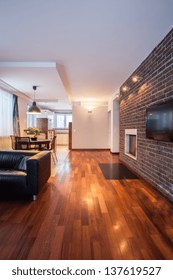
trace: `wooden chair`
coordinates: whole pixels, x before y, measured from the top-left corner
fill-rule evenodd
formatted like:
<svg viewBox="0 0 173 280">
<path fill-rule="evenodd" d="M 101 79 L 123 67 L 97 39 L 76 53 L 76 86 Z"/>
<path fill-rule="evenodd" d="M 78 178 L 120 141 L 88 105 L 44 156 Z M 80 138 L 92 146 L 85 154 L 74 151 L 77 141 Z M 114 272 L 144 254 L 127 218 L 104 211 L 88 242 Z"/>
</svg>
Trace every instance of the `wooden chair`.
<svg viewBox="0 0 173 280">
<path fill-rule="evenodd" d="M 48 137 L 51 141 L 55 135 L 56 137 L 56 133 L 55 129 L 49 129 L 47 132 L 47 139 Z"/>
<path fill-rule="evenodd" d="M 19 150 L 27 150 L 31 149 L 30 137 L 16 137 L 16 149 Z"/>
<path fill-rule="evenodd" d="M 57 159 L 56 150 L 56 135 L 54 135 L 50 143 L 50 149 L 51 153 L 54 163 L 57 163 L 55 162 L 59 159 Z"/>
<path fill-rule="evenodd" d="M 10 135 L 11 142 L 11 146 L 13 150 L 16 150 L 16 136 L 14 135 Z"/>
<path fill-rule="evenodd" d="M 50 146 L 48 150 L 45 146 L 43 149 L 43 150 L 47 150 L 51 152 L 52 160 L 53 158 L 54 164 L 55 164 L 58 159 L 57 160 L 56 149 L 56 136 L 54 135 L 50 142 Z"/>
</svg>

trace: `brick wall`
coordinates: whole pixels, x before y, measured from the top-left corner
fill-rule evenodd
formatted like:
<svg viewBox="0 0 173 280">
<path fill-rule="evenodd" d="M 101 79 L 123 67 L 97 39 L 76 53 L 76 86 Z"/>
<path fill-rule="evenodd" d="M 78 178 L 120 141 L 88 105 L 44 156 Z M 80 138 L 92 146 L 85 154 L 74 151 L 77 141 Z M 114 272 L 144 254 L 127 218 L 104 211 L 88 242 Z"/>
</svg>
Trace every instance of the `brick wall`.
<svg viewBox="0 0 173 280">
<path fill-rule="evenodd" d="M 173 98 L 173 28 L 161 42 L 122 85 L 120 89 L 120 159 L 133 170 L 143 178 L 145 179 L 154 186 L 170 199 L 173 200 L 173 142 L 164 142 L 152 140 L 146 138 L 146 107 L 153 104 Z M 125 129 L 130 129 L 137 129 L 137 161 L 124 154 Z M 142 78 L 136 83 L 131 81 L 133 75 L 136 74 Z M 125 85 L 129 87 L 128 92 L 123 92 L 122 89 Z"/>
</svg>

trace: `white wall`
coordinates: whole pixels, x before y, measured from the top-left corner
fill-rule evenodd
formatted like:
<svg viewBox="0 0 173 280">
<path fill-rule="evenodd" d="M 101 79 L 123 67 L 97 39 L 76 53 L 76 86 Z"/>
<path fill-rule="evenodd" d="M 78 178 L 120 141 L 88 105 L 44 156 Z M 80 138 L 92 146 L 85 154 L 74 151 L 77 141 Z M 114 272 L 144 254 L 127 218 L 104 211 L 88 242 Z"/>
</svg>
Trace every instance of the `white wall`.
<svg viewBox="0 0 173 280">
<path fill-rule="evenodd" d="M 111 111 L 108 111 L 108 140 L 109 148 L 111 148 Z"/>
<path fill-rule="evenodd" d="M 118 100 L 114 100 L 112 101 L 111 116 L 111 145 L 110 149 L 112 153 L 119 153 L 119 102 Z"/>
<path fill-rule="evenodd" d="M 92 110 L 92 113 L 88 113 L 87 109 L 86 109 L 81 106 L 74 105 L 72 108 L 72 148 L 75 149 L 106 149 L 110 148 L 109 145 L 109 126 L 108 107 L 106 106 L 102 107 L 98 107 Z"/>
<path fill-rule="evenodd" d="M 108 105 L 108 109 L 110 113 L 110 149 L 112 153 L 119 153 L 119 101 L 116 97 L 116 96 L 117 95 L 113 96 L 112 97 L 109 101 Z"/>
<path fill-rule="evenodd" d="M 27 127 L 27 100 L 24 99 L 20 97 L 18 97 L 18 102 L 19 114 L 20 128 L 20 132 L 21 136 L 26 136 L 25 132 L 24 134 L 24 129 L 28 128 Z"/>
</svg>

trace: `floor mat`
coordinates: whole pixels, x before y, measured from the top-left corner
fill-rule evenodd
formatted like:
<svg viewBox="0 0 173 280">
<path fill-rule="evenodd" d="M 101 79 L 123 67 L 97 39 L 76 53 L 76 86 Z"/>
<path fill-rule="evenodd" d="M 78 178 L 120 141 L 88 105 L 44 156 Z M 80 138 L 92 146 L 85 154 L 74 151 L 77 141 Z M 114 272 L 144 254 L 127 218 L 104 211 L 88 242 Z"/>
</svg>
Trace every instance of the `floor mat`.
<svg viewBox="0 0 173 280">
<path fill-rule="evenodd" d="M 116 180 L 125 179 L 139 179 L 139 177 L 137 176 L 132 172 L 125 166 L 123 164 L 117 163 L 110 163 L 112 164 L 106 163 L 107 164 L 103 163 L 102 165 L 102 163 L 98 165 L 102 171 L 103 175 L 104 175 L 105 179 L 118 179 Z"/>
</svg>

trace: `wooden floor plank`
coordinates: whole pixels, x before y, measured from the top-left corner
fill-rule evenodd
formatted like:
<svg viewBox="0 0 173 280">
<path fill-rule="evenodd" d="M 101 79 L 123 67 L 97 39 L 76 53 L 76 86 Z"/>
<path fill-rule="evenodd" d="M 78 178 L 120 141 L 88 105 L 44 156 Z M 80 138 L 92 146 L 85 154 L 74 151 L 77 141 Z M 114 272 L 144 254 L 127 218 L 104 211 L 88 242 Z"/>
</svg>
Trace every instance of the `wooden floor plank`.
<svg viewBox="0 0 173 280">
<path fill-rule="evenodd" d="M 59 160 L 56 165 L 53 166 L 52 175 L 47 184 L 39 195 L 36 201 L 0 201 L 0 259 L 10 260 L 15 259 L 66 259 L 97 260 L 106 259 L 142 259 L 157 259 L 173 259 L 173 203 L 169 201 L 156 190 L 141 179 L 111 180 L 105 180 L 98 163 L 119 163 L 118 155 L 113 155 L 108 151 L 70 151 L 63 160 Z"/>
</svg>

